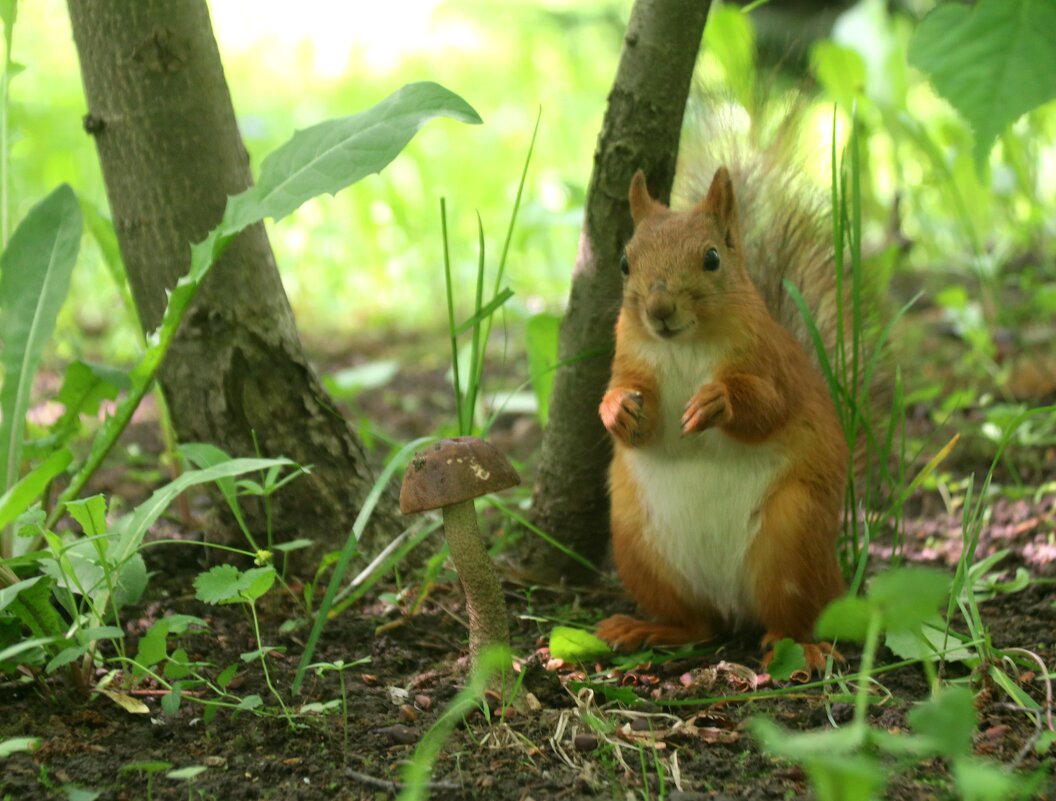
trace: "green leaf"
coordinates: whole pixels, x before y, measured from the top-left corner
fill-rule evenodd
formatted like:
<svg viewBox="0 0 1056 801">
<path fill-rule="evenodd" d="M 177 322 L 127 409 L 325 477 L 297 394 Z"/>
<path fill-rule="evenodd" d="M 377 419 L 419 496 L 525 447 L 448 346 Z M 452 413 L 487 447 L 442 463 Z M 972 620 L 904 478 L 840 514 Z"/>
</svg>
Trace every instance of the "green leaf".
<svg viewBox="0 0 1056 801">
<path fill-rule="evenodd" d="M 750 21 L 739 9 L 728 5 L 715 5 L 709 11 L 704 33 L 704 41 L 707 51 L 712 53 L 721 63 L 735 98 L 744 107 L 750 109 L 754 107 L 756 48 L 754 30 Z"/>
<path fill-rule="evenodd" d="M 251 603 L 266 593 L 274 583 L 277 575 L 273 567 L 267 566 L 248 570 L 241 576 L 239 584 L 239 593 L 241 597 Z"/>
<path fill-rule="evenodd" d="M 42 740 L 36 737 L 15 737 L 0 741 L 0 758 L 5 758 L 16 753 L 35 751 L 40 747 Z"/>
<path fill-rule="evenodd" d="M 238 671 L 239 665 L 236 663 L 230 665 L 219 674 L 216 680 L 217 685 L 222 689 L 226 690 L 227 687 Z"/>
<path fill-rule="evenodd" d="M 9 523 L 27 510 L 32 504 L 38 500 L 49 483 L 67 468 L 72 460 L 72 454 L 66 447 L 52 454 L 43 462 L 18 481 L 0 496 L 0 529 L 6 527 Z"/>
<path fill-rule="evenodd" d="M 68 502 L 67 511 L 81 527 L 86 536 L 91 536 L 99 534 L 104 534 L 107 530 L 106 512 L 107 506 L 105 498 L 101 494 L 86 499 Z"/>
<path fill-rule="evenodd" d="M 818 81 L 843 109 L 849 113 L 864 90 L 866 78 L 866 66 L 860 54 L 853 49 L 835 43 L 830 40 L 821 40 L 812 49 L 810 55 L 811 69 Z"/>
<path fill-rule="evenodd" d="M 19 581 L 7 587 L 0 588 L 0 612 L 15 600 L 19 593 L 31 587 L 43 578 L 40 574 L 31 578 Z"/>
<path fill-rule="evenodd" d="M 886 782 L 885 768 L 877 759 L 865 754 L 859 754 L 838 757 L 822 756 L 806 761 L 805 768 L 818 801 L 874 801 L 882 796 L 882 791 Z"/>
<path fill-rule="evenodd" d="M 1034 798 L 1037 787 L 1025 787 L 1025 777 L 1005 770 L 998 764 L 978 759 L 961 758 L 956 760 L 952 766 L 956 784 L 961 801 L 1000 801 L 1017 798 Z M 1037 785 L 1037 775 L 1032 783 Z"/>
<path fill-rule="evenodd" d="M 179 684 L 173 686 L 172 690 L 161 698 L 160 704 L 164 713 L 167 717 L 174 717 L 177 713 L 181 704 L 182 696 Z"/>
<path fill-rule="evenodd" d="M 76 784 L 63 784 L 62 789 L 66 795 L 67 801 L 96 801 L 102 794 L 102 792 L 86 788 L 82 788 Z"/>
<path fill-rule="evenodd" d="M 49 674 L 53 673 L 58 669 L 67 665 L 75 661 L 85 653 L 87 649 L 87 645 L 78 645 L 73 647 L 65 648 L 49 661 L 44 671 Z"/>
<path fill-rule="evenodd" d="M 126 773 L 135 772 L 148 774 L 168 770 L 173 767 L 171 763 L 158 760 L 143 760 L 125 764 L 119 768 L 119 773 Z"/>
<path fill-rule="evenodd" d="M 555 369 L 558 359 L 558 343 L 560 327 L 560 316 L 543 312 L 529 318 L 526 328 L 526 345 L 531 385 L 536 397 L 540 424 L 545 427 L 548 421 L 549 405 L 555 377 Z"/>
<path fill-rule="evenodd" d="M 202 765 L 194 765 L 170 771 L 166 775 L 167 778 L 183 781 L 188 781 L 196 777 L 207 770 L 207 767 Z"/>
<path fill-rule="evenodd" d="M 66 408 L 65 416 L 73 417 L 82 414 L 93 415 L 97 414 L 102 400 L 114 400 L 120 391 L 129 389 L 131 385 L 128 375 L 124 371 L 76 359 L 67 366 L 62 385 L 56 399 Z"/>
<path fill-rule="evenodd" d="M 806 659 L 802 647 L 790 638 L 784 638 L 774 645 L 771 660 L 768 666 L 768 672 L 775 681 L 788 681 L 793 674 L 806 668 Z"/>
<path fill-rule="evenodd" d="M 340 370 L 332 374 L 323 377 L 324 386 L 336 399 L 344 401 L 351 400 L 364 390 L 379 388 L 389 383 L 398 372 L 399 364 L 397 360 L 388 359 L 373 361 Z"/>
<path fill-rule="evenodd" d="M 296 133 L 291 140 L 267 156 L 263 161 L 259 178 L 253 187 L 230 199 L 222 227 L 225 233 L 234 233 L 267 216 L 278 221 L 310 199 L 325 193 L 332 194 L 383 168 L 395 158 L 425 122 L 437 116 L 446 116 L 469 124 L 481 124 L 481 119 L 474 109 L 460 97 L 436 83 L 422 82 L 406 85 L 368 110 L 340 119 L 326 121 Z"/>
<path fill-rule="evenodd" d="M 3 344 L 0 360 L 4 380 L 0 393 L 0 492 L 9 489 L 18 478 L 26 413 L 31 385 L 38 369 L 44 346 L 53 331 L 58 312 L 67 295 L 71 274 L 79 248 L 83 223 L 79 205 L 71 187 L 63 184 L 30 210 L 12 236 L 0 260 L 0 340 Z"/>
<path fill-rule="evenodd" d="M 937 755 L 950 758 L 970 755 L 972 751 L 972 735 L 977 723 L 973 695 L 968 689 L 961 687 L 946 687 L 927 701 L 917 705 L 907 715 L 908 724 L 920 737 L 925 738 L 933 752 Z"/>
<path fill-rule="evenodd" d="M 909 45 L 908 61 L 928 74 L 938 92 L 954 106 L 975 132 L 974 158 L 980 172 L 996 138 L 1022 114 L 1056 97 L 1056 5 L 1050 0 L 982 0 L 974 6 L 948 2 L 936 8 L 920 23 Z"/>
<path fill-rule="evenodd" d="M 867 598 L 882 614 L 884 628 L 888 631 L 915 630 L 935 615 L 936 610 L 946 600 L 952 579 L 948 573 L 930 568 L 902 568 L 889 570 L 873 578 L 869 584 Z"/>
<path fill-rule="evenodd" d="M 834 601 L 823 610 L 816 625 L 817 637 L 824 639 L 838 639 L 859 642 L 864 641 L 873 610 L 872 606 L 866 599 L 850 596 L 845 596 Z"/>
<path fill-rule="evenodd" d="M 170 658 L 166 663 L 163 672 L 164 677 L 171 681 L 177 681 L 187 677 L 192 673 L 192 669 L 189 664 L 190 658 L 186 650 L 182 648 L 178 648 L 172 654 Z"/>
<path fill-rule="evenodd" d="M 612 653 L 610 646 L 590 632 L 580 629 L 562 626 L 555 626 L 550 635 L 549 648 L 552 657 L 567 661 L 582 662 L 605 657 Z"/>
<path fill-rule="evenodd" d="M 242 573 L 234 566 L 229 564 L 220 564 L 197 576 L 193 583 L 197 600 L 214 605 L 240 600 L 239 595 L 239 581 Z"/>
<path fill-rule="evenodd" d="M 948 662 L 953 661 L 971 663 L 978 661 L 979 656 L 972 648 L 961 645 L 963 637 L 952 630 L 947 634 L 945 626 L 940 616 L 936 615 L 925 621 L 918 630 L 896 629 L 885 633 L 885 644 L 894 654 L 903 659 L 935 661 L 941 658 Z"/>
<path fill-rule="evenodd" d="M 121 521 L 121 536 L 112 556 L 115 563 L 120 563 L 138 550 L 145 534 L 178 495 L 190 487 L 271 467 L 293 465 L 289 459 L 234 459 L 211 468 L 185 472 L 177 479 L 158 489 L 129 516 Z"/>
<path fill-rule="evenodd" d="M 254 694 L 245 697 L 241 699 L 237 707 L 240 710 L 252 710 L 260 707 L 263 705 L 263 701 L 259 695 Z"/>
</svg>

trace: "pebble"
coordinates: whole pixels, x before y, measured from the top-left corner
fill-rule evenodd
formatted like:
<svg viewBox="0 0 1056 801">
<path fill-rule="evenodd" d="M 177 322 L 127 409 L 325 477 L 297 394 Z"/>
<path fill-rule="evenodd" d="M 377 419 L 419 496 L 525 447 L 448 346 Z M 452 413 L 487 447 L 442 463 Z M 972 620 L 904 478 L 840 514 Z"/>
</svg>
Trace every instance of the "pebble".
<svg viewBox="0 0 1056 801">
<path fill-rule="evenodd" d="M 377 733 L 388 739 L 391 743 L 403 745 L 408 745 L 417 742 L 418 738 L 418 734 L 412 729 L 400 724 L 397 724 L 386 727 L 376 729 Z"/>
<path fill-rule="evenodd" d="M 415 722 L 419 715 L 412 705 L 402 704 L 399 708 L 399 716 L 404 722 L 411 723 Z"/>
<path fill-rule="evenodd" d="M 430 696 L 421 693 L 415 695 L 414 700 L 416 705 L 423 710 L 427 710 L 431 708 L 432 704 L 432 700 Z"/>
<path fill-rule="evenodd" d="M 574 748 L 578 751 L 587 752 L 595 750 L 598 746 L 598 740 L 595 734 L 587 732 L 575 734 L 573 741 Z"/>
</svg>

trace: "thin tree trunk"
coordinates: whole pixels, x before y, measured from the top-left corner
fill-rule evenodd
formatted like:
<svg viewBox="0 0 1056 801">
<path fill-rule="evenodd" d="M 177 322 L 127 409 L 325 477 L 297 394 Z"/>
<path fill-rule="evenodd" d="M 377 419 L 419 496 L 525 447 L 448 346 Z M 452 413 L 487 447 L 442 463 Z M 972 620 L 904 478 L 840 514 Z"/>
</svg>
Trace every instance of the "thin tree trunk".
<svg viewBox="0 0 1056 801">
<path fill-rule="evenodd" d="M 626 194 L 635 169 L 645 169 L 651 194 L 667 202 L 673 181 L 683 114 L 710 2 L 698 0 L 637 0 L 632 9 L 617 73 L 598 141 L 568 308 L 561 327 L 558 357 L 568 364 L 557 371 L 533 499 L 534 522 L 591 561 L 599 562 L 608 542 L 607 472 L 612 447 L 596 412 L 609 378 L 615 323 L 623 290 L 618 260 L 633 231 Z M 532 540 L 525 560 L 528 570 L 543 577 L 584 578 L 582 568 L 540 540 Z"/>
<path fill-rule="evenodd" d="M 67 0 L 89 108 L 84 127 L 96 140 L 113 218 L 132 293 L 145 331 L 155 330 L 167 304 L 166 292 L 189 267 L 190 244 L 201 239 L 220 221 L 227 197 L 243 190 L 253 182 L 204 0 Z M 313 468 L 311 474 L 297 479 L 273 497 L 273 523 L 278 536 L 293 534 L 328 539 L 344 535 L 373 480 L 357 438 L 331 402 L 306 360 L 263 225 L 251 226 L 233 242 L 207 278 L 159 374 L 179 440 L 212 442 L 233 455 L 285 456 Z M 378 525 L 392 521 L 383 510 Z"/>
</svg>

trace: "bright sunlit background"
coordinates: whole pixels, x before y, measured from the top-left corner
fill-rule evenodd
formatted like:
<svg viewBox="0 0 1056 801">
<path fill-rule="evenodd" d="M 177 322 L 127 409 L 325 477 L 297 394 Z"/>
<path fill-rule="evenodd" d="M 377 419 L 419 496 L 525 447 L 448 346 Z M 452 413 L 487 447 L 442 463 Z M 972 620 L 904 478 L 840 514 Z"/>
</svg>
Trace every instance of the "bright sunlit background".
<svg viewBox="0 0 1056 801">
<path fill-rule="evenodd" d="M 560 312 L 567 295 L 595 141 L 615 70 L 631 0 L 391 0 L 381 3 L 300 0 L 295 5 L 243 0 L 213 0 L 213 23 L 233 100 L 253 166 L 300 127 L 363 110 L 409 81 L 434 80 L 461 95 L 483 116 L 482 127 L 441 120 L 430 122 L 388 168 L 332 198 L 318 199 L 269 229 L 287 291 L 307 342 L 331 344 L 394 330 L 441 330 L 444 317 L 439 201 L 446 197 L 457 286 L 467 308 L 477 261 L 477 212 L 484 227 L 488 268 L 495 267 L 536 117 L 541 112 L 539 133 L 508 264 L 508 282 L 516 294 L 507 311 L 513 321 L 542 310 Z M 1051 244 L 1056 233 L 1056 117 L 1052 103 L 1020 119 L 996 144 L 986 176 L 973 169 L 971 131 L 916 71 L 906 66 L 906 48 L 915 23 L 906 13 L 891 14 L 883 0 L 863 0 L 836 20 L 829 37 L 814 45 L 801 70 L 777 82 L 816 88 L 812 132 L 802 144 L 820 188 L 826 191 L 833 102 L 840 102 L 840 141 L 844 140 L 853 87 L 865 86 L 857 107 L 862 128 L 867 251 L 887 273 L 911 270 L 908 283 L 926 286 L 925 274 L 943 276 L 933 296 L 980 362 L 995 370 L 992 331 L 998 327 L 1017 329 L 1056 311 Z M 20 4 L 13 57 L 26 68 L 11 84 L 11 218 L 13 223 L 58 182 L 69 182 L 86 203 L 109 215 L 94 146 L 80 125 L 85 105 L 65 4 L 59 0 Z M 139 348 L 115 286 L 91 237 L 86 238 L 57 336 L 57 355 L 129 361 Z M 713 52 L 705 52 L 699 71 L 710 79 L 724 74 Z M 1010 304 L 1002 289 L 1013 279 L 1023 301 Z M 1004 267 L 1010 260 L 1020 265 L 1011 277 Z M 935 4 L 920 0 L 918 14 Z"/>
</svg>

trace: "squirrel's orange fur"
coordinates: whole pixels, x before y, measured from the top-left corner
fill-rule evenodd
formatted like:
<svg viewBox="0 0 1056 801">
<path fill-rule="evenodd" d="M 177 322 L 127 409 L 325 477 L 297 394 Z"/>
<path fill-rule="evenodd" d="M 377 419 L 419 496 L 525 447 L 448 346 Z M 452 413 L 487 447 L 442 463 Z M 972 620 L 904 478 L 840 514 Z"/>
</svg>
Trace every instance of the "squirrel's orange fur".
<svg viewBox="0 0 1056 801">
<path fill-rule="evenodd" d="M 626 249 L 624 301 L 618 321 L 612 378 L 598 411 L 615 444 L 611 474 L 613 551 L 620 578 L 650 620 L 618 615 L 601 622 L 598 635 L 619 648 L 700 641 L 745 625 L 765 628 L 764 645 L 788 636 L 807 645 L 807 659 L 817 668 L 823 651 L 811 643 L 819 611 L 844 590 L 835 551 L 847 475 L 848 451 L 827 386 L 801 346 L 772 316 L 749 276 L 733 185 L 727 169 L 718 169 L 705 199 L 687 212 L 674 212 L 650 197 L 640 170 L 629 190 L 635 232 Z"/>
</svg>

